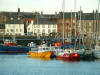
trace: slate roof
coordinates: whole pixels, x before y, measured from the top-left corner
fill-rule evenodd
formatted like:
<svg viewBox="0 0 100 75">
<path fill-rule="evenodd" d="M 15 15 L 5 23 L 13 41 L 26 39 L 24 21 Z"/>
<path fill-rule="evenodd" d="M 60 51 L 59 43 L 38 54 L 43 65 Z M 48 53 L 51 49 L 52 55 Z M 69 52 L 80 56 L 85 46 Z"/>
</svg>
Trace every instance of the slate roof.
<svg viewBox="0 0 100 75">
<path fill-rule="evenodd" d="M 38 18 L 38 24 L 57 24 L 57 19 L 55 18 Z M 34 24 L 37 24 L 37 20 L 36 20 Z"/>
<path fill-rule="evenodd" d="M 0 24 L 0 29 L 5 29 L 5 24 Z"/>
<path fill-rule="evenodd" d="M 57 18 L 59 16 L 56 14 L 41 14 L 40 17 L 43 18 Z"/>
<path fill-rule="evenodd" d="M 73 18 L 75 16 L 75 12 L 64 12 L 64 18 L 71 18 L 71 14 Z M 63 12 L 60 12 L 58 15 L 59 18 L 63 18 Z"/>
<path fill-rule="evenodd" d="M 3 14 L 7 16 L 7 19 L 6 24 L 24 24 L 24 16 L 22 12 L 18 13 L 19 12 L 6 12 Z M 13 18 L 13 20 L 10 19 Z M 18 20 L 18 18 L 19 18 L 19 19 Z"/>
<path fill-rule="evenodd" d="M 24 17 L 23 12 L 17 13 L 19 12 L 4 12 L 4 15 L 8 16 L 6 17 L 16 16 L 20 16 Z"/>
<path fill-rule="evenodd" d="M 24 24 L 24 20 L 7 20 L 6 24 Z"/>
<path fill-rule="evenodd" d="M 81 20 L 96 20 L 96 14 L 92 13 L 81 13 Z M 65 12 L 64 14 L 64 18 L 71 18 L 71 12 Z M 80 17 L 80 13 L 77 12 L 76 14 L 76 17 L 79 21 Z M 58 16 L 59 18 L 63 18 L 63 13 L 61 11 Z M 72 12 L 72 17 L 74 17 L 75 16 L 75 12 Z M 99 15 L 100 16 L 100 12 Z M 100 17 L 98 18 L 100 19 Z"/>
<path fill-rule="evenodd" d="M 96 20 L 96 15 L 93 14 L 95 13 L 82 13 L 81 16 L 81 20 Z M 79 21 L 80 17 L 80 14 L 78 14 L 77 18 Z"/>
<path fill-rule="evenodd" d="M 35 18 L 36 17 L 35 14 L 34 14 L 31 12 L 23 12 L 25 18 Z"/>
</svg>

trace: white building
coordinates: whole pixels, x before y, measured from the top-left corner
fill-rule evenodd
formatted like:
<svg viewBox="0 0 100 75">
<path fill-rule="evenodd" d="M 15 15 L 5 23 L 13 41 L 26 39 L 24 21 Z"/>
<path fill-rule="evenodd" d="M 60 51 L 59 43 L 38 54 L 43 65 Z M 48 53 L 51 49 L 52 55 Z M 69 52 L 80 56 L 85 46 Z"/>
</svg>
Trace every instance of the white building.
<svg viewBox="0 0 100 75">
<path fill-rule="evenodd" d="M 24 35 L 24 24 L 5 24 L 5 34 L 8 35 Z"/>
<path fill-rule="evenodd" d="M 51 33 L 53 32 L 57 33 L 57 21 L 55 20 L 51 20 L 48 18 L 39 18 L 39 19 L 34 22 L 35 21 L 31 21 L 31 22 L 27 27 L 27 31 L 28 35 L 39 36 L 47 36 Z"/>
<path fill-rule="evenodd" d="M 0 35 L 3 35 L 5 32 L 5 24 L 0 24 Z"/>
<path fill-rule="evenodd" d="M 24 21 L 19 18 L 17 18 L 11 17 L 7 22 L 5 25 L 5 35 L 24 35 Z"/>
</svg>

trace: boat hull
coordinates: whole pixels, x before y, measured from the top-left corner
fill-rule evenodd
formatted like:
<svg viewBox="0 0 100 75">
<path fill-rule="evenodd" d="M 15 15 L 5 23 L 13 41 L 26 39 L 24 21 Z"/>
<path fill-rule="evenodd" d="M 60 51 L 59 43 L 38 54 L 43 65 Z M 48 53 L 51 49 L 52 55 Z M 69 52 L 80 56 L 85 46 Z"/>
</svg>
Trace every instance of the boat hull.
<svg viewBox="0 0 100 75">
<path fill-rule="evenodd" d="M 44 58 L 50 58 L 52 56 L 53 52 L 54 51 L 49 51 L 45 52 L 38 53 L 34 52 L 28 52 L 29 55 L 33 57 L 37 57 Z"/>
<path fill-rule="evenodd" d="M 94 53 L 94 57 L 98 59 L 100 59 L 100 51 L 95 51 Z"/>
<path fill-rule="evenodd" d="M 8 46 L 7 49 L 8 51 L 6 52 L 11 53 L 24 53 L 29 52 L 30 48 L 26 47 L 18 46 Z"/>
<path fill-rule="evenodd" d="M 79 60 L 80 58 L 79 54 L 77 53 L 70 53 L 72 54 L 60 55 L 56 55 L 56 58 L 58 59 L 62 59 L 75 60 Z"/>
<path fill-rule="evenodd" d="M 0 45 L 0 53 L 7 53 L 7 47 L 3 45 Z"/>
</svg>

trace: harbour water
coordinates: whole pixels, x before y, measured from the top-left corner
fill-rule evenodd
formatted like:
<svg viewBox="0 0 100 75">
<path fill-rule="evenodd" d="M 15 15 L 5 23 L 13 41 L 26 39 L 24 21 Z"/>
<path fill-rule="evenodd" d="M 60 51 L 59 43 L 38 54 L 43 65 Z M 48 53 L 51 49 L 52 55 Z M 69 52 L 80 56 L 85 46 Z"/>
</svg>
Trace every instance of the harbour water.
<svg viewBox="0 0 100 75">
<path fill-rule="evenodd" d="M 29 57 L 27 54 L 1 54 L 0 57 L 0 75 L 100 75 L 100 60 L 94 59 L 96 60 L 90 60 L 82 61 L 84 60 L 76 61 L 67 61 L 52 59 L 38 59 Z"/>
</svg>

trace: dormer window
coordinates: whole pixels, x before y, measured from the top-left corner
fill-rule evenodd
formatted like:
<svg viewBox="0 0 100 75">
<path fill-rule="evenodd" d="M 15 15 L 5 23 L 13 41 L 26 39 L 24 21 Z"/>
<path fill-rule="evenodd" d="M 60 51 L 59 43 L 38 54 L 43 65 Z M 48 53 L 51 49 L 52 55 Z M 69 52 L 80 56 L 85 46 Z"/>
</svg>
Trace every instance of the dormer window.
<svg viewBox="0 0 100 75">
<path fill-rule="evenodd" d="M 18 16 L 18 20 L 20 20 L 20 18 Z"/>
<path fill-rule="evenodd" d="M 13 20 L 15 18 L 12 17 L 9 19 Z"/>
</svg>

